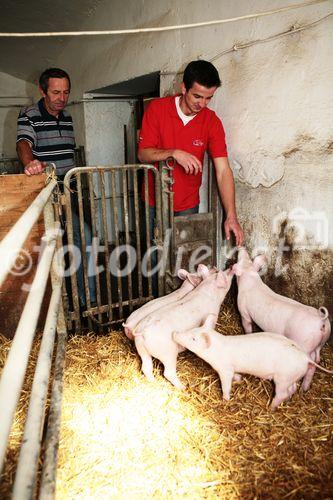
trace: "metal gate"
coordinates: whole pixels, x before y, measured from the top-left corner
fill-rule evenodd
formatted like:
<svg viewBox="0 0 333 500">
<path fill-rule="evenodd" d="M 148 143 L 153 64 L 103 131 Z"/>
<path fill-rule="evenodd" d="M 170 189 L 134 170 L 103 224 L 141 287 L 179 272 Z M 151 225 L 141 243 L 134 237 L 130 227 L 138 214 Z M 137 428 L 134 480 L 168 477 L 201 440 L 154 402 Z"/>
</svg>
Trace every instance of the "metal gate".
<svg viewBox="0 0 333 500">
<path fill-rule="evenodd" d="M 158 170 L 151 165 L 128 165 L 104 167 L 76 167 L 66 174 L 64 181 L 67 245 L 63 248 L 67 257 L 68 327 L 79 331 L 85 317 L 99 328 L 119 324 L 136 308 L 155 297 L 172 291 L 178 284 L 176 273 L 178 267 L 188 267 L 192 256 L 192 263 L 204 262 L 211 265 L 216 264 L 216 205 L 214 191 L 210 190 L 210 213 L 177 217 L 173 216 L 172 165 L 162 162 Z M 155 212 L 141 199 L 148 200 L 148 175 L 153 176 L 155 188 Z"/>
</svg>

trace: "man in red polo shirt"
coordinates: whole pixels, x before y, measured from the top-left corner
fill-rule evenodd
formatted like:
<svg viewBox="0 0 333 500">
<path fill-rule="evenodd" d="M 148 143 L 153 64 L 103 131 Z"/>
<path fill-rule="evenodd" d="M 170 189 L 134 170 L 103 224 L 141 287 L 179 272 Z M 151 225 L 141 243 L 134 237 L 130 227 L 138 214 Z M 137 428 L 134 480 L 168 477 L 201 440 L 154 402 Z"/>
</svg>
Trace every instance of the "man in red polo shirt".
<svg viewBox="0 0 333 500">
<path fill-rule="evenodd" d="M 217 70 L 210 62 L 200 60 L 190 62 L 184 72 L 180 95 L 156 99 L 151 102 L 144 115 L 140 135 L 138 157 L 141 163 L 153 163 L 165 160 L 171 157 L 175 160 L 174 171 L 174 215 L 184 215 L 198 212 L 199 206 L 199 191 L 202 179 L 202 171 L 204 154 L 207 150 L 214 164 L 219 192 L 226 215 L 224 226 L 227 239 L 230 239 L 230 232 L 234 233 L 237 245 L 242 245 L 244 238 L 243 231 L 237 219 L 235 204 L 235 191 L 233 175 L 228 162 L 224 129 L 221 121 L 214 112 L 207 107 L 215 92 L 221 83 Z M 149 179 L 149 206 L 154 207 L 154 188 L 152 175 Z"/>
</svg>

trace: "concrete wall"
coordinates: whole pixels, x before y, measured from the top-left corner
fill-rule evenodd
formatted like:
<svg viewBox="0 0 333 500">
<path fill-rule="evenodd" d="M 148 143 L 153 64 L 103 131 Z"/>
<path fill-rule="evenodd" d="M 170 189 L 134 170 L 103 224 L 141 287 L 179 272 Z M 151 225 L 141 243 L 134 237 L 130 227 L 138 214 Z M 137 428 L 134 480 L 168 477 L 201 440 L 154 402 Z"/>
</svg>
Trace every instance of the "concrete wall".
<svg viewBox="0 0 333 500">
<path fill-rule="evenodd" d="M 6 74 L 0 72 L 0 157 L 1 159 L 1 154 L 10 157 L 16 157 L 16 139 L 17 117 L 21 107 L 30 104 L 37 94 L 35 86 L 29 83 Z"/>
</svg>

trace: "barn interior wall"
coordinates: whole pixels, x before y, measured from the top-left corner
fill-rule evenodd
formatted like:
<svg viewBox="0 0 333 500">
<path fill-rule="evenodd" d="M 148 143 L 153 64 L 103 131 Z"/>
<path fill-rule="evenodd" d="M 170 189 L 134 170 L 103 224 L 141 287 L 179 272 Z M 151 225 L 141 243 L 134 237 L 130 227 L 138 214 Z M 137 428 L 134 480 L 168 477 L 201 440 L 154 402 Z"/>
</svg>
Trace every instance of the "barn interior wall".
<svg viewBox="0 0 333 500">
<path fill-rule="evenodd" d="M 33 102 L 33 99 L 38 98 L 38 93 L 34 85 L 30 83 L 2 72 L 0 72 L 0 155 L 7 157 L 16 157 L 16 136 L 17 118 L 20 108 Z"/>
<path fill-rule="evenodd" d="M 225 127 L 230 162 L 235 176 L 237 204 L 239 217 L 246 231 L 246 244 L 253 252 L 263 247 L 268 248 L 271 257 L 270 270 L 275 269 L 279 253 L 279 243 L 284 240 L 289 249 L 281 253 L 282 270 L 279 279 L 271 273 L 269 279 L 275 280 L 281 291 L 292 295 L 291 283 L 297 283 L 299 290 L 297 297 L 311 303 L 310 295 L 330 308 L 332 314 L 333 233 L 329 222 L 333 219 L 333 202 L 330 188 L 333 184 L 332 129 L 331 124 L 333 103 L 331 93 L 333 72 L 332 45 L 333 15 L 308 29 L 222 54 L 235 46 L 257 40 L 262 40 L 315 21 L 327 15 L 331 9 L 330 1 L 318 4 L 263 17 L 204 27 L 155 33 L 148 33 L 114 36 L 66 38 L 63 42 L 63 49 L 57 60 L 59 66 L 70 68 L 73 85 L 72 99 L 81 99 L 85 92 L 156 71 L 161 71 L 161 96 L 177 89 L 179 75 L 188 61 L 198 58 L 213 59 L 221 75 L 223 84 L 214 97 L 211 106 L 222 119 Z M 281 2 L 274 0 L 252 0 L 248 2 L 230 2 L 226 0 L 208 0 L 204 5 L 196 0 L 182 1 L 143 0 L 131 3 L 115 0 L 100 2 L 94 13 L 80 29 L 117 29 L 193 23 L 234 17 L 281 7 Z M 295 3 L 290 0 L 286 0 L 283 5 Z M 314 266 L 314 256 L 319 264 Z"/>
</svg>

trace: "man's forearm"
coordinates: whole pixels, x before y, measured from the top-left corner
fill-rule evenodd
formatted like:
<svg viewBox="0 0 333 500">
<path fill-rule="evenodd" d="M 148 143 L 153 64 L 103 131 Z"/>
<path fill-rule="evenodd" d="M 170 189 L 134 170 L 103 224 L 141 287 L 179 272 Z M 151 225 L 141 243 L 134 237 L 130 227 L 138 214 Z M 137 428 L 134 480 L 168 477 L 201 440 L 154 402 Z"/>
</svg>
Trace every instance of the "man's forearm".
<svg viewBox="0 0 333 500">
<path fill-rule="evenodd" d="M 222 204 L 228 218 L 237 218 L 235 202 L 235 190 L 233 174 L 228 162 L 227 158 L 222 158 L 215 161 L 216 175 L 218 188 L 221 198 Z"/>
<path fill-rule="evenodd" d="M 31 147 L 29 142 L 25 140 L 19 140 L 21 141 L 17 142 L 16 149 L 19 160 L 20 160 L 24 167 L 34 160 L 34 159 Z"/>
<path fill-rule="evenodd" d="M 233 174 L 229 164 L 228 159 L 224 157 L 214 159 L 214 163 L 216 172 L 217 183 L 223 206 L 226 214 L 226 218 L 224 223 L 224 227 L 226 239 L 230 241 L 231 235 L 233 233 L 235 240 L 237 246 L 242 245 L 244 241 L 244 234 L 242 228 L 238 222 L 235 204 L 235 188 Z"/>
<path fill-rule="evenodd" d="M 170 157 L 174 157 L 175 150 L 171 149 L 146 148 L 142 148 L 144 149 L 139 149 L 138 154 L 139 161 L 143 163 L 147 162 L 148 163 L 153 163 L 166 160 Z"/>
</svg>

